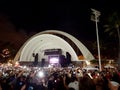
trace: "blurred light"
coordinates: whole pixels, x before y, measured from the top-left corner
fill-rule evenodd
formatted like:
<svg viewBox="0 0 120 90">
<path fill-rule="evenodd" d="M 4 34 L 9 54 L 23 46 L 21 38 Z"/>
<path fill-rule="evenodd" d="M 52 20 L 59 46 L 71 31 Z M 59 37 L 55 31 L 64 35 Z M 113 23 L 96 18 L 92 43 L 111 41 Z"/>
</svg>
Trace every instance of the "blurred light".
<svg viewBox="0 0 120 90">
<path fill-rule="evenodd" d="M 49 68 L 53 67 L 53 65 L 49 64 L 48 66 Z"/>
<path fill-rule="evenodd" d="M 8 62 L 7 64 L 8 66 L 12 66 L 12 64 Z"/>
<path fill-rule="evenodd" d="M 57 56 L 52 56 L 51 58 L 50 56 L 49 63 L 59 63 L 59 57 L 58 56 L 56 57 Z"/>
<path fill-rule="evenodd" d="M 19 66 L 19 62 L 17 60 L 15 63 L 15 66 Z"/>
<path fill-rule="evenodd" d="M 28 67 L 27 66 L 23 66 L 24 69 Z"/>
<path fill-rule="evenodd" d="M 37 74 L 37 77 L 43 78 L 44 76 L 44 72 L 43 71 L 39 71 Z"/>
<path fill-rule="evenodd" d="M 90 62 L 88 61 L 85 62 L 87 63 L 85 64 L 90 65 Z"/>
</svg>

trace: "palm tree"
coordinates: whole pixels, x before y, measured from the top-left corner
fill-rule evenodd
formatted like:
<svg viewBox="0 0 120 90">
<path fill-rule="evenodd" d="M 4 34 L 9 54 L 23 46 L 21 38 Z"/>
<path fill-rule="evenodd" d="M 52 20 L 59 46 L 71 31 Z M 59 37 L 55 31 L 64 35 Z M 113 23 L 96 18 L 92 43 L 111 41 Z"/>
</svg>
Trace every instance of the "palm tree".
<svg viewBox="0 0 120 90">
<path fill-rule="evenodd" d="M 107 20 L 108 24 L 104 25 L 105 29 L 105 32 L 108 32 L 110 36 L 113 36 L 118 37 L 118 49 L 119 47 L 118 52 L 118 65 L 120 65 L 120 30 L 119 32 L 120 24 L 120 13 L 116 12 L 114 12 L 109 16 L 108 16 Z"/>
</svg>

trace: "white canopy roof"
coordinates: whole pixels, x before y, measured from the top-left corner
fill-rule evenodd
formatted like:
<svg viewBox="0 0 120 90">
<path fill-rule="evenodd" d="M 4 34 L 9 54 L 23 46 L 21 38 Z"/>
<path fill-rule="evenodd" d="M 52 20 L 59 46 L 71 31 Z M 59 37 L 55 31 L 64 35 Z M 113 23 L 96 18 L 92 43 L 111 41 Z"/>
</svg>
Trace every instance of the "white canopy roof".
<svg viewBox="0 0 120 90">
<path fill-rule="evenodd" d="M 81 42 L 71 35 L 65 32 L 56 30 L 48 30 L 41 32 L 37 34 L 36 34 L 26 41 L 22 47 L 20 49 L 16 55 L 17 56 L 13 59 L 16 61 L 16 60 L 23 61 L 32 61 L 34 60 L 32 54 L 34 53 L 38 53 L 40 55 L 39 58 L 43 57 L 43 52 L 45 49 L 49 49 L 58 48 L 62 49 L 64 56 L 65 54 L 65 52 L 69 52 L 71 56 L 72 61 L 78 61 L 78 57 L 72 46 L 66 41 L 60 37 L 56 35 L 52 34 L 53 33 L 60 34 L 70 39 L 78 48 L 81 52 L 85 58 L 86 60 L 90 60 L 94 59 L 94 57 L 89 51 Z"/>
</svg>

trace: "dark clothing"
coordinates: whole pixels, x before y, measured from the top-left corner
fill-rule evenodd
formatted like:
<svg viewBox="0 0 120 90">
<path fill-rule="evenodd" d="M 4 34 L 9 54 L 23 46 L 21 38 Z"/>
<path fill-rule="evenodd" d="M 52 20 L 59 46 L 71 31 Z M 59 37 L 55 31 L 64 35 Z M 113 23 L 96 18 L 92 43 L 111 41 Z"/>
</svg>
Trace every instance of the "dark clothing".
<svg viewBox="0 0 120 90">
<path fill-rule="evenodd" d="M 24 78 L 22 77 L 18 77 L 20 78 L 17 78 L 15 85 L 14 90 L 21 90 L 22 86 L 25 84 L 25 80 L 20 80 Z"/>
</svg>

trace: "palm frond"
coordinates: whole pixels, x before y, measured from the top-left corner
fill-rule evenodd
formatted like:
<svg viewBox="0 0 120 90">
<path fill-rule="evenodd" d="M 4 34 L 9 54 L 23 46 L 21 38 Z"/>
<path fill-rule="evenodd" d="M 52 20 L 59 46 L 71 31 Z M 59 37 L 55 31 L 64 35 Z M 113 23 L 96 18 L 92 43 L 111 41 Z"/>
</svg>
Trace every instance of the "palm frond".
<svg viewBox="0 0 120 90">
<path fill-rule="evenodd" d="M 110 28 L 107 28 L 103 31 L 105 32 L 109 32 L 110 30 Z"/>
<path fill-rule="evenodd" d="M 104 28 L 108 28 L 109 26 L 109 24 L 107 24 L 103 25 Z"/>
<path fill-rule="evenodd" d="M 114 33 L 115 32 L 110 32 L 109 34 L 111 37 Z"/>
</svg>

